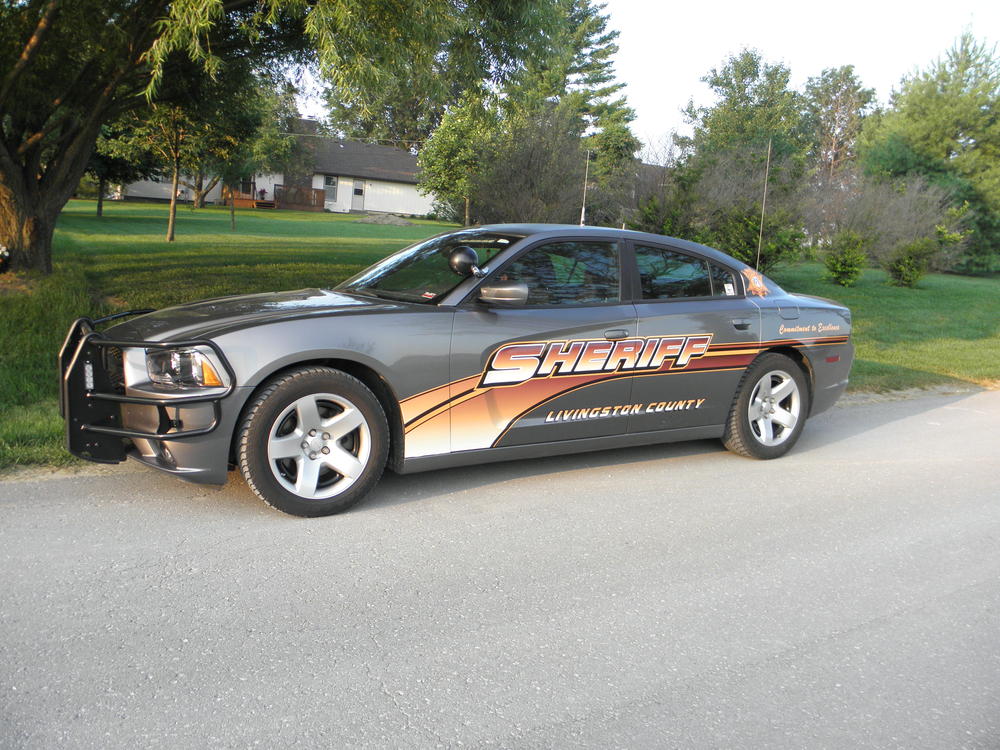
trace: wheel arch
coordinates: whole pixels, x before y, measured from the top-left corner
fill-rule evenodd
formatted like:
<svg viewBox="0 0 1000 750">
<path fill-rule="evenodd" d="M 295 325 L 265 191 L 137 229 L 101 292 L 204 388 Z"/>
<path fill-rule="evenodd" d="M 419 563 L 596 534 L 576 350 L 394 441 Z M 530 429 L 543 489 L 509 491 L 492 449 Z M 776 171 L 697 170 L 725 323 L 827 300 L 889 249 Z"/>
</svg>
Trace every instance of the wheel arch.
<svg viewBox="0 0 1000 750">
<path fill-rule="evenodd" d="M 322 366 L 341 371 L 356 378 L 371 390 L 382 406 L 389 427 L 390 441 L 387 467 L 397 472 L 402 466 L 404 453 L 404 437 L 401 412 L 398 398 L 390 385 L 380 373 L 370 366 L 355 360 L 336 357 L 309 358 L 290 363 L 284 363 L 262 377 L 244 402 L 230 438 L 229 457 L 230 465 L 235 465 L 240 428 L 243 423 L 247 411 L 259 392 L 265 388 L 275 379 L 291 371 L 312 366 Z"/>
</svg>

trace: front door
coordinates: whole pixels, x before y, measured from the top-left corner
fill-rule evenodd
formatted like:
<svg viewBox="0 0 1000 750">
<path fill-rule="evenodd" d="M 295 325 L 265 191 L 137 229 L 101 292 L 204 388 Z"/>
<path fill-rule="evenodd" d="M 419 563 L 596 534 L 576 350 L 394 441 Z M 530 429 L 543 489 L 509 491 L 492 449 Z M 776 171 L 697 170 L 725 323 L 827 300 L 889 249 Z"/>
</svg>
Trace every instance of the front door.
<svg viewBox="0 0 1000 750">
<path fill-rule="evenodd" d="M 461 306 L 456 314 L 452 348 L 451 431 L 453 452 L 622 434 L 628 423 L 631 376 L 619 366 L 635 346 L 636 322 L 633 304 L 621 302 L 621 263 L 616 242 L 559 240 L 532 247 L 490 273 L 484 284 L 491 281 L 524 282 L 530 292 L 525 305 L 489 305 L 476 301 Z"/>
<path fill-rule="evenodd" d="M 628 431 L 639 432 L 721 424 L 725 422 L 742 374 L 758 352 L 760 339 L 760 309 L 744 297 L 740 281 L 732 270 L 713 261 L 666 246 L 636 243 L 634 247 L 640 290 L 636 305 L 639 338 L 659 338 L 663 350 L 670 357 L 658 369 L 642 374 L 636 371 L 631 399 L 644 405 L 639 412 L 630 416 Z"/>
<path fill-rule="evenodd" d="M 351 206 L 351 211 L 364 211 L 365 205 L 365 181 L 361 179 L 355 179 L 353 187 Z"/>
</svg>

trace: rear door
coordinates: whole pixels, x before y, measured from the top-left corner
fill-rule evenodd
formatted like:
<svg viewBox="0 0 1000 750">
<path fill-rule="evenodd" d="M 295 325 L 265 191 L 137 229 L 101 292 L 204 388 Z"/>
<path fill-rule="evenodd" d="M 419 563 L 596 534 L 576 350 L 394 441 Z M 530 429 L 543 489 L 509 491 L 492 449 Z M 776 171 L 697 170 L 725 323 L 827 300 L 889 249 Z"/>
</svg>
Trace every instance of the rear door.
<svg viewBox="0 0 1000 750">
<path fill-rule="evenodd" d="M 453 452 L 622 434 L 627 429 L 631 377 L 618 366 L 630 346 L 635 347 L 636 321 L 632 302 L 622 302 L 622 260 L 618 241 L 563 238 L 536 244 L 492 272 L 486 280 L 524 282 L 530 291 L 525 305 L 487 305 L 477 300 L 464 303 L 456 313 L 452 347 L 451 444 Z"/>
<path fill-rule="evenodd" d="M 639 338 L 657 341 L 656 350 L 667 357 L 659 367 L 635 372 L 631 399 L 642 407 L 629 417 L 628 430 L 634 432 L 723 424 L 729 412 L 734 394 L 744 370 L 757 354 L 760 340 L 760 311 L 745 295 L 742 280 L 737 272 L 721 263 L 669 245 L 635 241 L 631 246 L 637 272 L 634 292 Z"/>
</svg>

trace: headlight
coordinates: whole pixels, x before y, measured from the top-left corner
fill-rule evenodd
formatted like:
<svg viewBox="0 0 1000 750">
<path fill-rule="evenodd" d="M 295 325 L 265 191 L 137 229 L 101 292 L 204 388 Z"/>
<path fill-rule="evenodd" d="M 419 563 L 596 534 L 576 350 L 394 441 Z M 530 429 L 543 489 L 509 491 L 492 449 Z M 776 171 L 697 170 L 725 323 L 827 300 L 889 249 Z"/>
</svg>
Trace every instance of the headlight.
<svg viewBox="0 0 1000 750">
<path fill-rule="evenodd" d="M 147 350 L 146 355 L 146 368 L 151 382 L 157 385 L 178 388 L 207 387 L 221 387 L 225 384 L 216 367 L 205 352 L 194 349 L 173 349 L 171 350 Z"/>
</svg>

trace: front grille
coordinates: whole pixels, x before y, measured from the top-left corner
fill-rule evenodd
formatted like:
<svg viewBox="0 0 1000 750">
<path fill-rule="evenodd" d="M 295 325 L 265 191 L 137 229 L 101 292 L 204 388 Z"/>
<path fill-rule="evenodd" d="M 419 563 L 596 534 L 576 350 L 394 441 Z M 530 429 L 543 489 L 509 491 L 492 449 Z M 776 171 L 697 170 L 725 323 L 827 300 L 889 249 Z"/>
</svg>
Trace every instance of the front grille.
<svg viewBox="0 0 1000 750">
<path fill-rule="evenodd" d="M 103 348 L 103 366 L 110 382 L 114 389 L 120 393 L 124 393 L 125 386 L 123 353 L 121 349 L 117 347 L 108 346 Z"/>
</svg>

